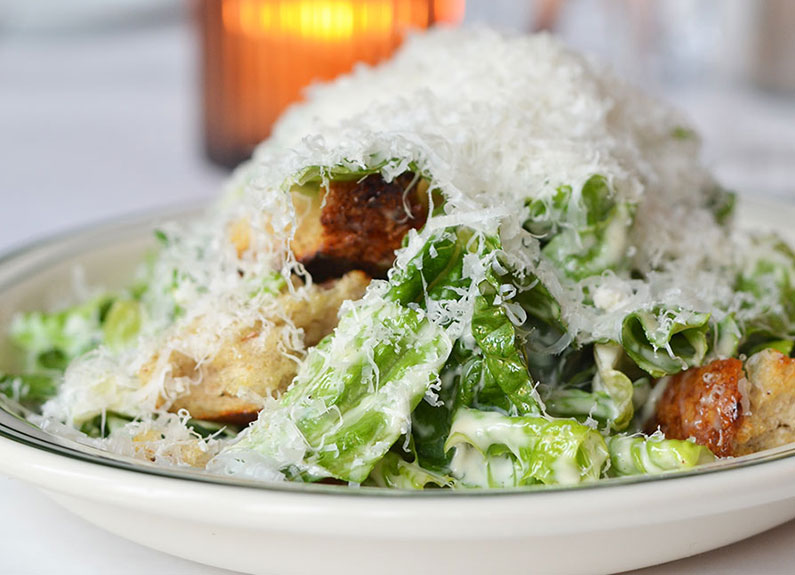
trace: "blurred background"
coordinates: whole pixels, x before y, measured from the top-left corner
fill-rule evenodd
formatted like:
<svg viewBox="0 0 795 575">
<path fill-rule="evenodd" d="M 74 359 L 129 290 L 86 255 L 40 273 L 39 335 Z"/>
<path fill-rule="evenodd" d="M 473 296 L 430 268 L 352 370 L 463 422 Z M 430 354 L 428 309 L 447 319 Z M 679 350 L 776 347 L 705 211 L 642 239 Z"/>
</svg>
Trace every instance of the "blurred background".
<svg viewBox="0 0 795 575">
<path fill-rule="evenodd" d="M 795 2 L 789 0 L 269 0 L 36 0 L 0 0 L 0 251 L 40 235 L 109 217 L 171 204 L 202 201 L 218 193 L 229 168 L 247 156 L 281 112 L 312 81 L 332 78 L 360 61 L 374 62 L 389 56 L 409 30 L 436 24 L 481 23 L 521 31 L 551 30 L 572 45 L 610 62 L 620 73 L 685 110 L 705 137 L 705 159 L 727 186 L 749 194 L 795 198 Z"/>
</svg>

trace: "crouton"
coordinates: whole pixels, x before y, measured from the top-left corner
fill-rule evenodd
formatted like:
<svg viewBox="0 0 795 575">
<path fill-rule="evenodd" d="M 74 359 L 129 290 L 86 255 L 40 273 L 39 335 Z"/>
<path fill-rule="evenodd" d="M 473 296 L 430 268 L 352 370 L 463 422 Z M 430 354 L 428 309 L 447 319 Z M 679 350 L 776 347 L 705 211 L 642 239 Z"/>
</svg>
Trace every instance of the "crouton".
<svg viewBox="0 0 795 575">
<path fill-rule="evenodd" d="M 297 350 L 293 359 L 284 353 L 284 340 L 289 328 L 287 321 L 303 331 L 303 348 L 313 347 L 336 327 L 338 310 L 343 301 L 361 299 L 370 280 L 363 272 L 351 272 L 340 279 L 324 285 L 313 285 L 305 299 L 289 293 L 279 297 L 277 304 L 278 313 L 265 325 L 261 322 L 232 328 L 216 354 L 209 360 L 198 365 L 194 359 L 176 351 L 171 352 L 168 362 L 172 379 L 185 378 L 196 382 L 174 400 L 168 408 L 173 413 L 185 408 L 195 418 L 243 425 L 255 419 L 265 397 L 277 395 L 285 390 L 295 376 L 302 349 Z M 160 358 L 156 355 L 138 373 L 143 382 L 150 379 Z M 201 329 L 200 323 L 189 328 L 193 330 Z"/>
<path fill-rule="evenodd" d="M 744 376 L 741 360 L 732 359 L 718 360 L 702 367 L 689 369 L 671 378 L 656 408 L 656 423 L 667 437 L 679 439 L 694 438 L 696 442 L 707 447 L 716 455 L 723 456 L 733 455 L 735 446 L 735 438 L 742 424 L 742 397 L 739 387 L 739 382 Z"/>
<path fill-rule="evenodd" d="M 737 435 L 735 454 L 741 455 L 783 445 L 795 441 L 795 360 L 773 349 L 766 349 L 746 360 L 745 369 L 750 386 L 748 391 L 750 407 L 747 419 Z"/>
<path fill-rule="evenodd" d="M 383 277 L 394 262 L 394 253 L 401 245 L 403 238 L 409 230 L 422 227 L 426 221 L 428 209 L 427 182 L 410 174 L 404 174 L 387 184 L 379 174 L 371 174 L 358 181 L 330 181 L 327 187 L 308 191 L 304 188 L 293 189 L 292 198 L 296 213 L 296 229 L 290 247 L 297 261 L 301 262 L 317 281 L 338 277 L 351 270 L 361 270 L 373 277 Z M 241 258 L 251 247 L 251 223 L 246 218 L 231 223 L 228 229 L 228 238 Z M 266 216 L 263 226 L 270 225 Z"/>
<path fill-rule="evenodd" d="M 738 456 L 778 446 L 795 441 L 795 360 L 769 348 L 760 352 L 748 359 L 744 366 L 739 359 L 718 360 L 699 368 L 693 368 L 671 378 L 656 408 L 656 415 L 653 425 L 659 427 L 667 437 L 681 439 L 693 438 L 698 443 L 706 446 L 718 456 Z"/>
<path fill-rule="evenodd" d="M 372 174 L 359 181 L 347 181 L 331 182 L 323 198 L 318 220 L 313 220 L 297 231 L 293 249 L 295 255 L 315 277 L 335 277 L 351 269 L 360 269 L 376 277 L 383 276 L 393 263 L 395 250 L 401 246 L 403 238 L 409 230 L 423 226 L 427 217 L 427 195 L 424 187 L 415 182 L 413 175 L 405 174 L 387 184 L 379 174 Z"/>
</svg>

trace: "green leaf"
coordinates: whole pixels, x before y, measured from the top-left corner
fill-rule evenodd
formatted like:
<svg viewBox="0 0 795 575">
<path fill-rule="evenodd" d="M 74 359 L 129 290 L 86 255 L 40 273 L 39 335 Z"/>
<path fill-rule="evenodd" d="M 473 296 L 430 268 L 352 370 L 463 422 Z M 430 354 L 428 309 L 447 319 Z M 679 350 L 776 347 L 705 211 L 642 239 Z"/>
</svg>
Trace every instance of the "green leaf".
<svg viewBox="0 0 795 575">
<path fill-rule="evenodd" d="M 620 345 L 610 343 L 593 345 L 593 359 L 595 370 L 592 378 L 590 391 L 563 386 L 545 387 L 542 397 L 548 413 L 555 416 L 583 418 L 590 417 L 613 430 L 620 431 L 626 429 L 632 420 L 635 408 L 634 395 L 636 386 L 625 373 L 617 368 L 624 353 Z M 640 380 L 638 386 L 644 381 Z"/>
<path fill-rule="evenodd" d="M 468 227 L 448 227 L 435 232 L 415 255 L 401 268 L 392 268 L 389 278 L 390 286 L 385 298 L 405 305 L 420 302 L 425 298 L 438 301 L 443 299 L 458 300 L 471 284 L 471 280 L 463 277 L 463 261 L 466 254 L 479 252 L 484 256 L 492 249 L 487 245 L 481 247 L 481 241 L 472 241 L 473 233 Z"/>
<path fill-rule="evenodd" d="M 453 483 L 452 478 L 426 469 L 415 463 L 411 463 L 404 460 L 397 454 L 389 451 L 374 467 L 366 483 L 379 487 L 402 489 L 420 490 L 429 487 L 450 487 Z"/>
<path fill-rule="evenodd" d="M 109 294 L 92 299 L 82 304 L 51 313 L 35 311 L 17 315 L 14 319 L 10 331 L 11 341 L 25 352 L 25 371 L 36 372 L 55 369 L 62 370 L 75 358 L 98 346 L 103 341 L 102 324 L 115 298 Z"/>
<path fill-rule="evenodd" d="M 597 392 L 574 388 L 553 388 L 545 390 L 542 395 L 545 407 L 548 414 L 555 417 L 572 417 L 580 420 L 589 417 L 604 424 L 609 423 L 615 414 L 615 404 L 608 394 L 603 391 Z"/>
<path fill-rule="evenodd" d="M 43 369 L 63 372 L 67 367 L 70 360 L 62 350 L 53 348 L 39 354 L 36 360 L 37 367 L 43 368 Z"/>
<path fill-rule="evenodd" d="M 252 286 L 250 293 L 251 298 L 261 295 L 278 295 L 287 287 L 287 283 L 283 275 L 280 272 L 273 271 L 257 276 L 252 276 L 250 279 Z"/>
<path fill-rule="evenodd" d="M 657 308 L 647 311 L 636 311 L 626 316 L 622 322 L 621 343 L 627 354 L 639 367 L 654 377 L 674 374 L 690 367 L 701 365 L 708 349 L 707 333 L 710 314 L 695 312 L 678 308 Z"/>
<path fill-rule="evenodd" d="M 749 357 L 765 349 L 773 349 L 787 356 L 791 355 L 795 343 L 793 340 L 781 339 L 776 339 L 775 336 L 768 332 L 754 332 L 746 338 L 740 350 L 741 353 Z"/>
<path fill-rule="evenodd" d="M 315 165 L 305 167 L 290 178 L 286 183 L 287 187 L 301 192 L 310 193 L 317 192 L 320 186 L 330 181 L 358 181 L 369 175 L 380 173 L 387 169 L 393 172 L 401 168 L 406 172 L 411 172 L 426 177 L 427 175 L 422 172 L 416 162 L 405 162 L 399 158 L 381 159 L 372 156 L 365 163 L 344 161 L 337 164 L 326 166 Z"/>
<path fill-rule="evenodd" d="M 160 245 L 163 247 L 169 246 L 170 241 L 166 233 L 163 230 L 157 229 L 154 232 L 155 237 Z"/>
<path fill-rule="evenodd" d="M 628 233 L 633 217 L 632 207 L 628 203 L 616 201 L 606 179 L 600 175 L 593 175 L 585 183 L 577 200 L 569 186 L 561 186 L 551 201 L 533 200 L 529 205 L 529 217 L 524 227 L 536 235 L 542 234 L 542 253 L 555 264 L 558 269 L 570 278 L 577 280 L 612 269 L 620 269 L 626 259 Z"/>
<path fill-rule="evenodd" d="M 661 433 L 650 436 L 635 435 L 631 436 L 619 435 L 608 438 L 607 443 L 610 454 L 611 466 L 609 470 L 609 476 L 621 476 L 658 473 L 669 471 L 687 470 L 699 465 L 714 461 L 715 457 L 708 448 L 686 440 L 666 439 Z"/>
<path fill-rule="evenodd" d="M 318 186 L 327 181 L 356 181 L 372 174 L 379 173 L 383 167 L 387 165 L 388 161 L 382 161 L 370 166 L 363 166 L 356 164 L 341 164 L 329 166 L 307 166 L 292 177 L 292 183 L 298 186 Z"/>
<path fill-rule="evenodd" d="M 623 430 L 628 426 L 634 414 L 633 399 L 634 388 L 631 380 L 622 372 L 617 369 L 623 351 L 620 345 L 609 343 L 599 344 L 594 345 L 595 362 L 597 367 L 597 376 L 594 381 L 593 388 L 595 392 L 605 391 L 611 400 L 612 412 L 608 420 L 614 430 Z"/>
<path fill-rule="evenodd" d="M 712 213 L 717 223 L 722 226 L 728 224 L 731 220 L 734 214 L 736 206 L 736 194 L 723 188 L 716 186 L 707 194 L 707 202 L 706 206 Z"/>
<path fill-rule="evenodd" d="M 573 420 L 523 416 L 508 416 L 498 413 L 462 408 L 456 412 L 446 447 L 455 450 L 451 465 L 451 473 L 462 487 L 510 487 L 540 484 L 560 484 L 567 485 L 596 480 L 600 477 L 609 455 L 604 440 L 598 432 Z"/>
<path fill-rule="evenodd" d="M 102 327 L 103 338 L 105 345 L 114 350 L 122 349 L 132 343 L 140 330 L 142 318 L 141 305 L 137 300 L 119 299 L 114 301 L 108 312 Z"/>
<path fill-rule="evenodd" d="M 203 438 L 218 437 L 229 439 L 236 437 L 241 430 L 238 426 L 210 421 L 190 418 L 185 425 Z"/>
<path fill-rule="evenodd" d="M 697 138 L 696 132 L 692 129 L 688 127 L 682 126 L 675 126 L 671 132 L 671 137 L 678 140 L 692 140 Z"/>
<path fill-rule="evenodd" d="M 528 217 L 524 224 L 525 229 L 539 238 L 542 244 L 546 244 L 550 238 L 558 233 L 560 223 L 565 220 L 565 211 L 568 206 L 572 193 L 572 187 L 563 185 L 559 187 L 551 198 L 528 200 L 526 204 L 528 208 Z"/>
<path fill-rule="evenodd" d="M 495 294 L 491 286 L 484 288 L 485 295 L 476 296 L 474 311 L 472 318 L 472 335 L 480 353 L 473 356 L 474 364 L 469 366 L 469 378 L 479 375 L 480 381 L 477 385 L 483 389 L 499 389 L 510 402 L 510 407 L 505 411 L 514 411 L 519 414 L 540 414 L 533 384 L 522 349 L 519 347 L 516 328 L 507 315 L 503 307 L 494 304 Z M 506 405 L 497 405 L 505 409 Z"/>
<path fill-rule="evenodd" d="M 103 414 L 98 415 L 82 423 L 79 430 L 90 437 L 99 438 L 103 438 L 107 437 L 114 431 L 123 427 L 128 423 L 135 419 L 130 416 L 112 411 L 108 411 Z"/>
<path fill-rule="evenodd" d="M 517 328 L 509 318 L 502 304 L 497 304 L 497 295 L 503 285 L 514 282 L 520 284 L 511 273 L 500 278 L 491 267 L 486 274 L 486 281 L 482 282 L 475 297 L 471 325 L 472 341 L 465 344 L 461 341 L 457 342 L 441 376 L 440 405 L 420 404 L 413 415 L 413 438 L 419 462 L 423 465 L 441 471 L 447 471 L 451 454 L 445 453 L 444 442 L 448 435 L 454 410 L 461 406 L 489 409 L 498 409 L 506 413 L 539 415 L 540 411 Z M 521 293 L 529 313 L 544 317 L 555 315 L 552 306 L 543 297 L 549 293 L 537 282 L 529 282 Z M 431 285 L 430 294 L 440 293 L 450 297 L 455 292 L 448 287 L 452 284 L 456 290 L 469 289 L 461 280 L 460 267 L 455 274 L 442 274 L 455 279 L 443 289 L 435 288 L 426 278 L 425 285 Z M 485 253 L 480 252 L 481 258 L 498 253 L 499 243 L 496 238 L 485 238 Z M 433 261 L 423 261 L 421 270 L 432 270 Z M 434 249 L 436 254 L 444 254 L 446 246 Z M 447 253 L 459 255 L 465 250 L 456 251 L 448 249 Z"/>
<path fill-rule="evenodd" d="M 0 392 L 23 405 L 30 408 L 38 407 L 57 393 L 60 378 L 54 374 L 43 373 L 7 374 L 0 372 Z"/>
<path fill-rule="evenodd" d="M 434 402 L 429 402 L 427 398 L 419 403 L 412 414 L 412 421 L 411 432 L 412 444 L 418 464 L 425 468 L 443 473 L 449 469 L 450 454 L 446 453 L 444 447 L 452 421 L 452 416 L 459 391 L 460 366 L 461 360 L 456 357 L 460 346 L 457 342 L 440 375 L 441 384 Z"/>
<path fill-rule="evenodd" d="M 767 339 L 771 341 L 795 339 L 795 252 L 780 239 L 774 236 L 764 236 L 752 239 L 752 243 L 741 265 L 741 271 L 737 278 L 735 289 L 744 299 L 738 317 L 743 318 L 738 321 L 746 339 L 755 338 L 754 345 L 759 345 L 761 339 Z M 750 346 L 744 341 L 741 345 L 746 349 Z"/>
<path fill-rule="evenodd" d="M 529 277 L 523 281 L 513 275 L 508 281 L 517 288 L 517 294 L 514 298 L 515 302 L 519 304 L 532 322 L 534 330 L 542 326 L 548 329 L 552 327 L 557 337 L 565 330 L 561 322 L 561 310 L 560 305 L 543 284 L 536 277 Z M 500 278 L 504 283 L 506 278 Z"/>
<path fill-rule="evenodd" d="M 729 314 L 715 325 L 715 329 L 713 347 L 713 352 L 717 358 L 723 359 L 737 356 L 739 352 L 739 347 L 742 337 L 742 333 L 733 315 Z"/>
<path fill-rule="evenodd" d="M 452 413 L 461 406 L 490 410 L 496 409 L 505 413 L 540 415 L 541 411 L 524 354 L 523 335 L 507 314 L 505 305 L 520 305 L 527 315 L 527 324 L 535 336 L 552 321 L 557 328 L 561 309 L 542 284 L 532 277 L 523 278 L 509 271 L 497 275 L 493 265 L 487 265 L 486 278 L 479 286 L 470 323 L 472 338 L 457 342 L 442 374 L 442 386 L 439 399 L 441 404 L 433 406 L 423 401 L 414 412 L 413 438 L 419 461 L 423 466 L 442 471 L 449 468 L 450 456 L 443 448 L 452 420 Z M 408 294 L 420 290 L 422 285 L 430 286 L 431 299 L 437 293 L 450 297 L 469 288 L 468 282 L 461 281 L 460 266 L 447 265 L 444 269 L 427 256 L 427 250 L 418 269 L 430 272 L 414 290 L 405 290 L 404 276 L 412 277 L 416 272 L 403 272 L 392 277 Z M 463 240 L 471 246 L 471 233 L 459 230 L 457 248 L 451 238 L 431 250 L 444 261 L 457 261 L 466 251 Z M 489 255 L 499 256 L 499 240 L 487 237 L 480 243 L 477 251 L 487 264 Z M 511 302 L 505 302 L 498 294 L 516 292 Z M 437 277 L 449 278 L 445 283 L 432 281 Z M 501 262 L 501 271 L 510 268 Z M 405 270 L 412 270 L 411 263 Z"/>
</svg>

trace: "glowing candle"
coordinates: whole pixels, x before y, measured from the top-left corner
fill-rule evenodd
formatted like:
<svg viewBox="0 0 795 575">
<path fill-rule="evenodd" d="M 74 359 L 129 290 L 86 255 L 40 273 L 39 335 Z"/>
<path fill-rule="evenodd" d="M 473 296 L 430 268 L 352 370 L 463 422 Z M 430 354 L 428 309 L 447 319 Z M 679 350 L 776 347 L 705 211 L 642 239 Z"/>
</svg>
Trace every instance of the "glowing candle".
<svg viewBox="0 0 795 575">
<path fill-rule="evenodd" d="M 215 161 L 232 167 L 249 156 L 254 146 L 268 135 L 274 122 L 287 106 L 301 97 L 302 90 L 314 81 L 331 79 L 351 69 L 356 62 L 375 63 L 389 56 L 400 43 L 409 29 L 422 29 L 436 23 L 458 23 L 463 17 L 465 0 L 202 0 L 200 13 L 203 47 L 205 141 L 208 155 Z"/>
</svg>

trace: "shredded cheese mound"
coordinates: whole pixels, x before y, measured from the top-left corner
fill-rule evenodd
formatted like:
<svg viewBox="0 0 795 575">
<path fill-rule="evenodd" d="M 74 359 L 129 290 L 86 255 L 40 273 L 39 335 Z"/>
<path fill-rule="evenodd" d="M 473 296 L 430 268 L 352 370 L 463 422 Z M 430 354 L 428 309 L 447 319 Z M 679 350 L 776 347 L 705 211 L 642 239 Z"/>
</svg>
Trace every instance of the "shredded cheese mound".
<svg viewBox="0 0 795 575">
<path fill-rule="evenodd" d="M 225 200 L 233 209 L 256 214 L 271 205 L 286 179 L 306 165 L 367 166 L 396 159 L 381 170 L 387 180 L 407 170 L 412 162 L 432 177 L 432 185 L 446 195 L 445 216 L 429 221 L 423 234 L 412 234 L 408 248 L 398 258 L 397 267 L 418 249 L 433 229 L 462 222 L 488 233 L 499 229 L 505 251 L 521 267 L 533 270 L 561 303 L 570 333 L 581 340 L 616 339 L 622 317 L 632 310 L 658 303 L 706 310 L 731 299 L 727 271 L 733 256 L 733 242 L 705 205 L 717 184 L 698 158 L 700 142 L 684 117 L 624 82 L 602 66 L 573 51 L 551 36 L 506 36 L 489 29 L 437 31 L 412 38 L 394 59 L 376 68 L 362 66 L 350 75 L 310 90 L 306 102 L 293 106 L 237 175 L 238 185 Z M 620 246 L 638 269 L 653 272 L 651 281 L 637 282 L 608 273 L 575 284 L 561 281 L 558 273 L 537 256 L 538 244 L 522 227 L 527 199 L 549 200 L 562 185 L 571 187 L 573 210 L 583 185 L 595 173 L 605 178 L 616 200 L 629 203 L 635 212 L 628 243 Z M 583 304 L 583 288 L 622 294 L 607 311 Z"/>
</svg>

